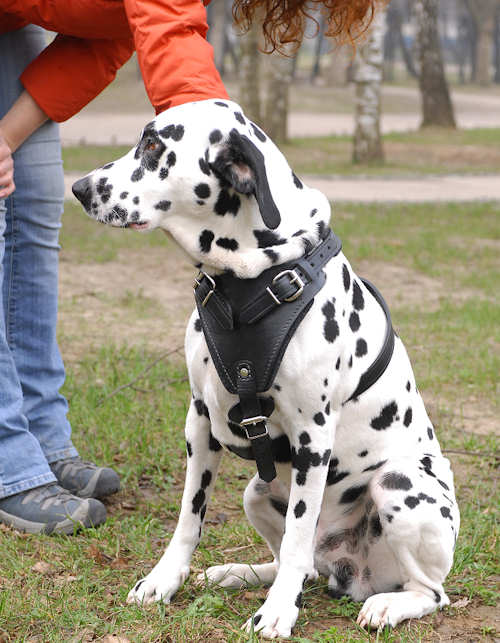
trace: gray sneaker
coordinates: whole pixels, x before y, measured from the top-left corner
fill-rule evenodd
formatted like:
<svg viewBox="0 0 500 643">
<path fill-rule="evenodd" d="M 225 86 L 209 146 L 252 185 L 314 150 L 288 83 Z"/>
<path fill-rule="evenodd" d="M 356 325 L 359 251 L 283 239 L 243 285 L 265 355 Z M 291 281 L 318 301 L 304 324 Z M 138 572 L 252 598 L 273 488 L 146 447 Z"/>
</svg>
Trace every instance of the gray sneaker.
<svg viewBox="0 0 500 643">
<path fill-rule="evenodd" d="M 100 525 L 106 521 L 106 509 L 102 503 L 94 499 L 83 499 L 76 497 L 55 483 L 51 483 L 4 498 L 0 500 L 0 521 L 20 531 L 31 533 L 42 533 L 47 534 L 58 533 L 71 534 L 82 527 L 90 527 Z"/>
<path fill-rule="evenodd" d="M 60 460 L 50 464 L 50 468 L 56 477 L 60 485 L 73 494 L 82 498 L 100 498 L 117 492 L 120 488 L 120 480 L 118 475 L 112 468 L 100 467 L 91 462 L 83 461 L 79 456 Z"/>
</svg>

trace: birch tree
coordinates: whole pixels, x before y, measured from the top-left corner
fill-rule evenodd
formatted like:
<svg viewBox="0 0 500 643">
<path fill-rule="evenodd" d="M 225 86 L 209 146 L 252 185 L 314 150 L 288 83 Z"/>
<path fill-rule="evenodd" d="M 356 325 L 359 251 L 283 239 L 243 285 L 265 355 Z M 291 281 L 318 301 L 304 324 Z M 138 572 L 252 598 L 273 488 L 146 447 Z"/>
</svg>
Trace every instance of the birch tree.
<svg viewBox="0 0 500 643">
<path fill-rule="evenodd" d="M 288 134 L 287 126 L 289 107 L 289 89 L 291 82 L 293 71 L 293 57 L 284 56 L 276 52 L 266 56 L 266 94 L 265 105 L 262 122 L 263 128 L 272 139 L 278 142 L 283 142 L 287 140 Z"/>
<path fill-rule="evenodd" d="M 422 120 L 421 127 L 431 126 L 456 127 L 453 109 L 448 86 L 445 75 L 441 47 L 438 30 L 438 0 L 415 0 L 414 9 L 417 20 L 417 43 L 420 61 L 419 85 L 422 104 Z"/>
<path fill-rule="evenodd" d="M 354 78 L 356 93 L 355 127 L 353 153 L 353 163 L 363 163 L 383 160 L 384 156 L 380 132 L 381 100 L 381 88 L 383 73 L 383 48 L 385 17 L 385 10 L 379 9 L 375 15 L 370 27 L 369 33 L 365 42 L 359 46 L 355 63 Z"/>
<path fill-rule="evenodd" d="M 495 13 L 500 3 L 496 0 L 468 0 L 466 2 L 475 24 L 477 33 L 476 58 L 476 63 L 474 81 L 481 85 L 486 86 L 491 83 L 491 75 L 490 70 L 493 54 L 495 22 Z"/>
</svg>

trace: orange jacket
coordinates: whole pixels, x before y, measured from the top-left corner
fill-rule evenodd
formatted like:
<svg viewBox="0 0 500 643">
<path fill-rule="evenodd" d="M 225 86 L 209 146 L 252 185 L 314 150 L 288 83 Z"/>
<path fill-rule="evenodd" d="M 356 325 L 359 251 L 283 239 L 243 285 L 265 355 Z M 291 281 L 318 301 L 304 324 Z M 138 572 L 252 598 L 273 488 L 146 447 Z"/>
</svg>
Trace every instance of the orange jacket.
<svg viewBox="0 0 500 643">
<path fill-rule="evenodd" d="M 64 121 L 84 107 L 114 79 L 116 72 L 130 57 L 135 45 L 145 85 L 151 102 L 158 113 L 172 106 L 195 100 L 228 97 L 214 63 L 212 49 L 206 38 L 207 28 L 205 8 L 200 0 L 4 0 L 0 6 L 0 31 L 4 32 L 20 28 L 30 23 L 36 24 L 59 34 L 24 71 L 21 77 L 22 84 L 48 116 L 55 121 Z"/>
</svg>

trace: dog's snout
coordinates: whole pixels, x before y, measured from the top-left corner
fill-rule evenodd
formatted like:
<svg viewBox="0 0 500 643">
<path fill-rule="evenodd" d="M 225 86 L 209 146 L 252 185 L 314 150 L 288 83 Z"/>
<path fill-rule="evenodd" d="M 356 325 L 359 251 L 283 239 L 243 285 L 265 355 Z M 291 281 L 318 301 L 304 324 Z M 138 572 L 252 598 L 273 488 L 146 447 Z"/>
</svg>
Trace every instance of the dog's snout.
<svg viewBox="0 0 500 643">
<path fill-rule="evenodd" d="M 92 194 L 92 190 L 91 181 L 88 177 L 83 177 L 85 178 L 80 179 L 73 184 L 72 189 L 73 193 L 77 199 L 81 202 L 84 208 L 89 212 L 91 207 Z"/>
</svg>

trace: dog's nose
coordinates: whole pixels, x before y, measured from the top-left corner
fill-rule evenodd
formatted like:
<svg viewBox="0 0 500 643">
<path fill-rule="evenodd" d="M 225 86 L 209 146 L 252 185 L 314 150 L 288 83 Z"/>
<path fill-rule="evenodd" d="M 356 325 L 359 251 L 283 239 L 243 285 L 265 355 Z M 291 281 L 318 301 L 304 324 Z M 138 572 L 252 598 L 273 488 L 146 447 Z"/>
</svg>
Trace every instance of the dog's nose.
<svg viewBox="0 0 500 643">
<path fill-rule="evenodd" d="M 90 179 L 87 177 L 83 177 L 85 178 L 80 179 L 73 184 L 72 189 L 74 195 L 82 204 L 87 211 L 90 211 L 92 196 L 92 185 Z"/>
</svg>

